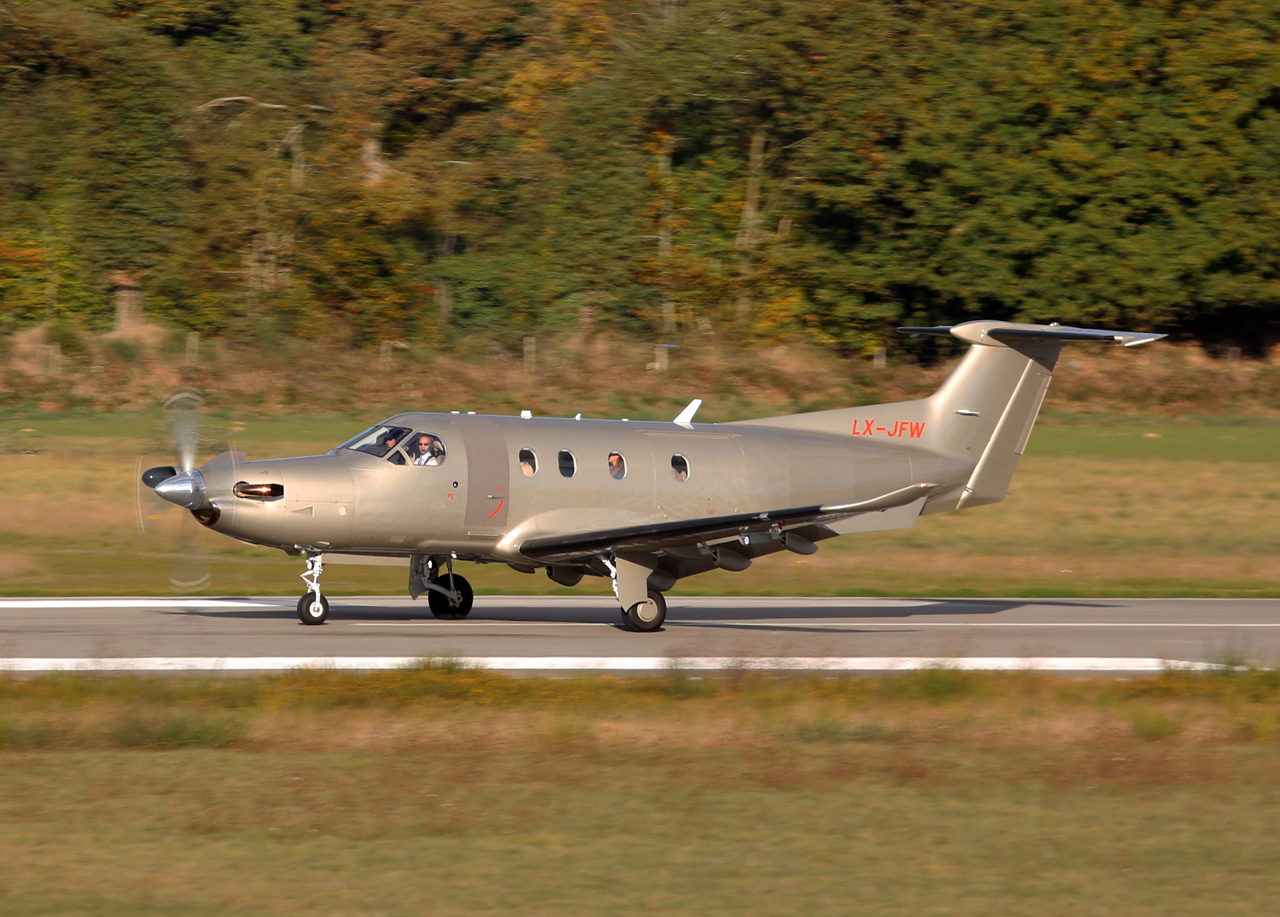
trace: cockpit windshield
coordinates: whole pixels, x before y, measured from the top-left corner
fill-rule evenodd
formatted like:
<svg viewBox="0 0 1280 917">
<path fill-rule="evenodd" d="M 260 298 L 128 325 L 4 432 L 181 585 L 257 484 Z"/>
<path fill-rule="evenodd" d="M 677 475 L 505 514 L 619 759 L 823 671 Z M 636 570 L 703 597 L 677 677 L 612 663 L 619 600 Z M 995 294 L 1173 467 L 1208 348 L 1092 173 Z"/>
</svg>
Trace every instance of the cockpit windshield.
<svg viewBox="0 0 1280 917">
<path fill-rule="evenodd" d="M 350 449 L 367 453 L 379 457 L 384 457 L 397 445 L 403 442 L 410 432 L 409 428 L 386 425 L 379 425 L 342 445 L 338 449 Z"/>
</svg>

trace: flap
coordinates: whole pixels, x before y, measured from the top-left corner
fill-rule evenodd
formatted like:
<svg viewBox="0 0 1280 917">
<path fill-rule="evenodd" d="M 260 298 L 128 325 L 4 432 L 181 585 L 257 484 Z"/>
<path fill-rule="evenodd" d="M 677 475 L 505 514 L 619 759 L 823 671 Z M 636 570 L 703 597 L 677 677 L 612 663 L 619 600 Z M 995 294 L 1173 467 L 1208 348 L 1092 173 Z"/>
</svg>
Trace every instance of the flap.
<svg viewBox="0 0 1280 917">
<path fill-rule="evenodd" d="M 675 554 L 682 548 L 701 543 L 730 539 L 776 528 L 780 530 L 872 512 L 879 512 L 918 501 L 938 487 L 932 484 L 914 484 L 869 500 L 791 508 L 755 513 L 725 515 L 663 523 L 636 525 L 592 532 L 534 538 L 520 544 L 520 554 L 533 559 L 562 561 L 614 551 L 651 552 L 670 550 Z"/>
</svg>

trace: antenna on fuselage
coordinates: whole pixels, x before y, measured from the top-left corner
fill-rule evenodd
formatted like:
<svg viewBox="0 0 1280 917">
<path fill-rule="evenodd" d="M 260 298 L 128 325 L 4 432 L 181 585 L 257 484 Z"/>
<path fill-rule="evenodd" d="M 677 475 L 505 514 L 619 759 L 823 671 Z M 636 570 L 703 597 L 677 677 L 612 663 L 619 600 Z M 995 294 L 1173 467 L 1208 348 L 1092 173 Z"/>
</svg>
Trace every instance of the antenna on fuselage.
<svg viewBox="0 0 1280 917">
<path fill-rule="evenodd" d="M 702 399 L 693 399 L 677 416 L 673 422 L 679 424 L 690 424 L 694 416 L 702 404 Z"/>
</svg>

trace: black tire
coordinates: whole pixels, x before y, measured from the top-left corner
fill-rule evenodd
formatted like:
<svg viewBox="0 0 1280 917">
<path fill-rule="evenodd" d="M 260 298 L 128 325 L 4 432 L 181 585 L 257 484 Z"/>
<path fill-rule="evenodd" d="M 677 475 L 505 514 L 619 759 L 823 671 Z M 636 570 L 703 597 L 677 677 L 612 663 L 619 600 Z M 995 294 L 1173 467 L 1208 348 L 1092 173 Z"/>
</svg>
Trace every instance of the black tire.
<svg viewBox="0 0 1280 917">
<path fill-rule="evenodd" d="M 655 590 L 648 590 L 648 597 L 656 607 L 656 615 L 646 603 L 637 603 L 623 612 L 624 625 L 627 630 L 638 632 L 654 632 L 661 629 L 665 619 L 667 609 L 665 598 L 662 593 Z"/>
<path fill-rule="evenodd" d="M 313 593 L 308 591 L 300 598 L 297 608 L 299 619 L 304 625 L 320 625 L 326 622 L 329 612 L 329 602 L 324 596 L 320 597 L 320 609 L 318 613 L 312 611 Z"/>
<path fill-rule="evenodd" d="M 450 578 L 453 586 L 460 595 L 460 602 L 454 605 L 446 595 L 434 590 L 428 590 L 427 595 L 430 610 L 436 618 L 444 620 L 460 620 L 466 618 L 473 606 L 474 596 L 472 588 L 466 579 L 459 575 L 446 573 L 438 577 L 433 581 L 446 589 L 450 588 Z"/>
</svg>

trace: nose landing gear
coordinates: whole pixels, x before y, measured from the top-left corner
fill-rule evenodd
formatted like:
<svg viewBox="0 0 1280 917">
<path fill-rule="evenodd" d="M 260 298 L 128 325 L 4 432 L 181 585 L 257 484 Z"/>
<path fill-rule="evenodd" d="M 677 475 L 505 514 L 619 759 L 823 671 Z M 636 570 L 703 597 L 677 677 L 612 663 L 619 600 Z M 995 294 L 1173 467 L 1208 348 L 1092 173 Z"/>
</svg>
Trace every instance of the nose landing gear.
<svg viewBox="0 0 1280 917">
<path fill-rule="evenodd" d="M 300 598 L 297 607 L 299 618 L 304 625 L 319 625 L 326 622 L 329 612 L 329 602 L 322 594 L 320 588 L 320 577 L 323 571 L 323 557 L 319 552 L 306 554 L 307 570 L 301 577 L 310 587 Z"/>
</svg>

